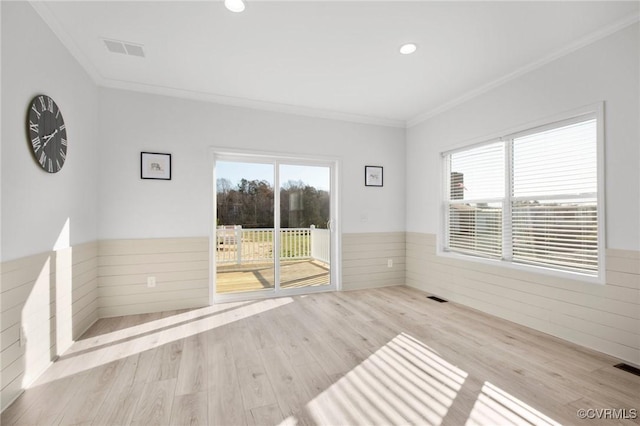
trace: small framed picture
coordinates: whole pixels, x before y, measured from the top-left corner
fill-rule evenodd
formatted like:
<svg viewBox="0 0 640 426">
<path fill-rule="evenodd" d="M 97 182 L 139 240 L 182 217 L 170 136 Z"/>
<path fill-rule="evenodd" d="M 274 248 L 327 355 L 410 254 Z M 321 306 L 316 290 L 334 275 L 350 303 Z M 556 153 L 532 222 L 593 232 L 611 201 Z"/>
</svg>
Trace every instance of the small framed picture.
<svg viewBox="0 0 640 426">
<path fill-rule="evenodd" d="M 383 167 L 379 166 L 365 166 L 365 186 L 369 186 L 382 187 L 383 185 Z"/>
<path fill-rule="evenodd" d="M 141 179 L 171 180 L 171 154 L 163 153 L 141 152 Z"/>
</svg>

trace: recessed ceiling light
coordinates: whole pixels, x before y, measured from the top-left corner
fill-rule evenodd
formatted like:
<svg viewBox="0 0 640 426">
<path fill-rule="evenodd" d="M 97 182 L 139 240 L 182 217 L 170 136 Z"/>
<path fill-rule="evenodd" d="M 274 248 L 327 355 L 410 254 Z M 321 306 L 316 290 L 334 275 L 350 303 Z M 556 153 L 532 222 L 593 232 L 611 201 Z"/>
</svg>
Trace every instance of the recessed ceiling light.
<svg viewBox="0 0 640 426">
<path fill-rule="evenodd" d="M 243 1 L 244 0 L 225 0 L 224 3 L 226 8 L 231 11 L 237 13 L 241 12 L 245 10 L 245 5 Z"/>
<path fill-rule="evenodd" d="M 403 45 L 400 47 L 400 53 L 406 55 L 414 53 L 417 49 L 417 48 L 416 44 L 412 43 L 408 43 Z"/>
</svg>

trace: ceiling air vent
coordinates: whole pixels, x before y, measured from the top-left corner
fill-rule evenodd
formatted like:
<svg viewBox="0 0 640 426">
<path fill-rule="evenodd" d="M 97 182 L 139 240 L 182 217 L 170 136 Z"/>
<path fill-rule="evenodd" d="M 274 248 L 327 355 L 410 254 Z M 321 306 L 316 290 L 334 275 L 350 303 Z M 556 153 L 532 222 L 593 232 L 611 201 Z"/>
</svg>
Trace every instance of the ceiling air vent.
<svg viewBox="0 0 640 426">
<path fill-rule="evenodd" d="M 140 57 L 145 57 L 143 45 L 134 43 L 116 40 L 110 39 L 102 39 L 108 51 L 112 53 L 116 53 Z"/>
</svg>

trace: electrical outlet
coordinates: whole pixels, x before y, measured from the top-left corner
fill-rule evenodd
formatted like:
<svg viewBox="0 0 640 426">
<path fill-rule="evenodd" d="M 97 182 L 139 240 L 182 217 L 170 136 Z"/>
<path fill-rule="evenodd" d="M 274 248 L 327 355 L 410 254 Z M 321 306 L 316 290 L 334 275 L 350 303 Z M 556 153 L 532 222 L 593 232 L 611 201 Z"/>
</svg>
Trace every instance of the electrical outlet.
<svg viewBox="0 0 640 426">
<path fill-rule="evenodd" d="M 387 267 L 389 268 L 393 267 L 393 259 L 388 259 L 387 263 Z"/>
<path fill-rule="evenodd" d="M 152 276 L 151 276 L 147 278 L 147 286 L 148 288 L 152 288 L 156 287 L 156 278 Z"/>
</svg>

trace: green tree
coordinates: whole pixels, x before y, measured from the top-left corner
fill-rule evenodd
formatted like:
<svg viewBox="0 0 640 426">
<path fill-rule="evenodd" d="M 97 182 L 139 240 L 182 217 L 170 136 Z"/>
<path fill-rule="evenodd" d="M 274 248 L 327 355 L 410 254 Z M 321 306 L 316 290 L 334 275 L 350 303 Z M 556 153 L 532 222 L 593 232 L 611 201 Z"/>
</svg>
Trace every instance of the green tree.
<svg viewBox="0 0 640 426">
<path fill-rule="evenodd" d="M 252 180 L 242 179 L 234 188 L 228 179 L 218 179 L 216 183 L 216 193 L 217 225 L 241 225 L 245 228 L 273 228 L 274 200 L 274 190 L 268 181 L 262 180 Z M 320 190 L 301 181 L 287 181 L 280 190 L 280 212 L 282 228 L 307 228 L 314 224 L 317 228 L 326 228 L 330 212 L 330 199 L 328 191 Z"/>
</svg>

